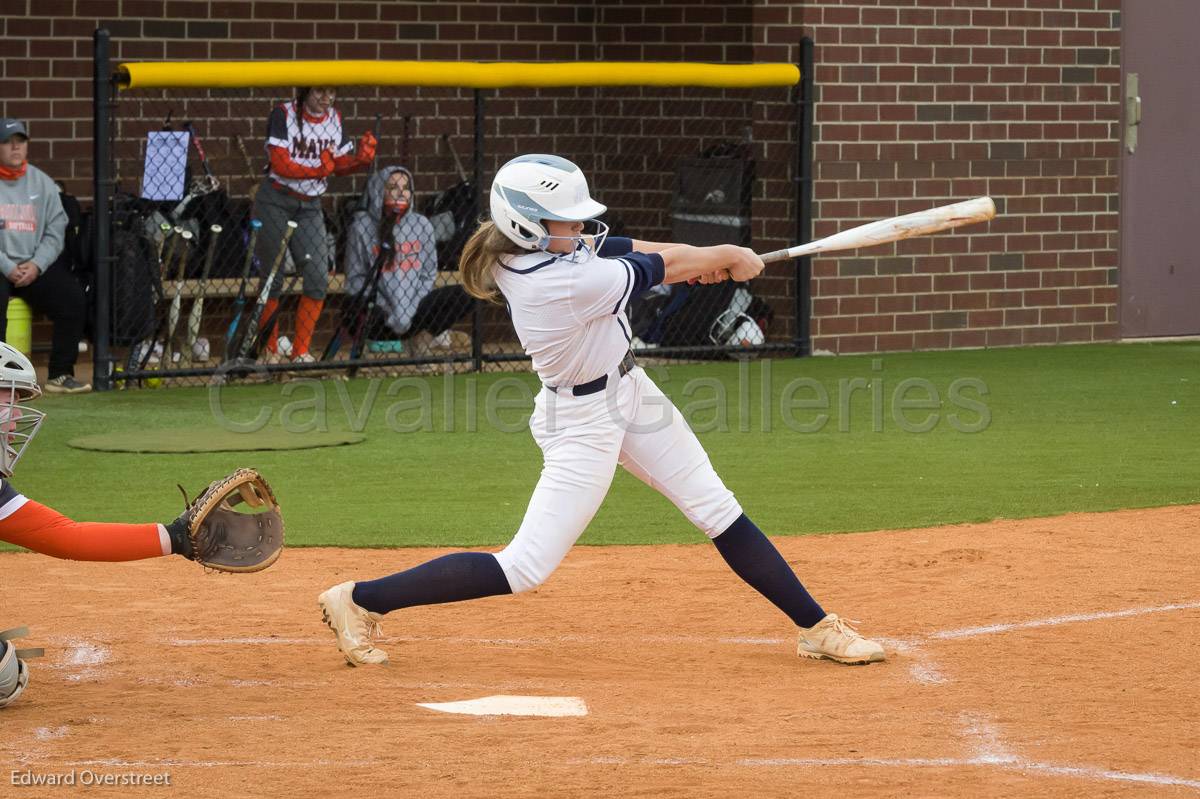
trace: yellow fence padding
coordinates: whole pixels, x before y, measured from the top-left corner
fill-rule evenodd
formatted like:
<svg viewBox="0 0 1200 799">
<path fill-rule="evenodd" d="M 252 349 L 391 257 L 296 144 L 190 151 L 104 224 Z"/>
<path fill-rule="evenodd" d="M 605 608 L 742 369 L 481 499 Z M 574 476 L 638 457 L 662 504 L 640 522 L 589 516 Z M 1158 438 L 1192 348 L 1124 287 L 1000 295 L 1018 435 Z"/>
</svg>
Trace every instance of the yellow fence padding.
<svg viewBox="0 0 1200 799">
<path fill-rule="evenodd" d="M 734 65 L 698 63 L 626 62 L 576 62 L 554 63 L 407 61 L 261 61 L 239 62 L 199 61 L 121 63 L 117 69 L 118 86 L 125 89 L 160 88 L 235 88 L 308 86 L 391 85 L 473 88 L 609 86 L 692 86 L 722 88 L 743 88 L 796 85 L 801 77 L 797 66 L 786 63 Z"/>
</svg>

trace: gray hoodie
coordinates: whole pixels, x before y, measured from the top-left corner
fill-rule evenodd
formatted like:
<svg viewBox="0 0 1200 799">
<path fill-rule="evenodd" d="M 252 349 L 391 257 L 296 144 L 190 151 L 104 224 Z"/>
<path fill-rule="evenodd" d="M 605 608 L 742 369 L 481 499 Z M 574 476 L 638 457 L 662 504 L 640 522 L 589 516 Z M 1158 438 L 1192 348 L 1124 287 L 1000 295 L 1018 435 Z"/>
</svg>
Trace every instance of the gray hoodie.
<svg viewBox="0 0 1200 799">
<path fill-rule="evenodd" d="M 14 181 L 0 180 L 0 272 L 7 277 L 17 265 L 26 261 L 34 262 L 42 274 L 56 260 L 63 249 L 67 218 L 59 197 L 59 189 L 49 176 L 32 165 L 27 165 L 25 175 Z"/>
<path fill-rule="evenodd" d="M 428 218 L 410 209 L 394 227 L 394 254 L 390 263 L 384 265 L 380 278 L 376 307 L 384 313 L 389 327 L 398 335 L 406 334 L 419 303 L 432 289 L 437 273 L 437 256 L 434 229 Z M 386 167 L 378 170 L 369 180 L 367 190 L 368 204 L 366 210 L 355 213 L 348 236 L 345 267 L 348 293 L 351 297 L 369 281 L 379 249 L 379 232 L 385 182 L 395 172 L 405 170 L 401 167 Z M 414 184 L 410 173 L 410 187 Z"/>
</svg>

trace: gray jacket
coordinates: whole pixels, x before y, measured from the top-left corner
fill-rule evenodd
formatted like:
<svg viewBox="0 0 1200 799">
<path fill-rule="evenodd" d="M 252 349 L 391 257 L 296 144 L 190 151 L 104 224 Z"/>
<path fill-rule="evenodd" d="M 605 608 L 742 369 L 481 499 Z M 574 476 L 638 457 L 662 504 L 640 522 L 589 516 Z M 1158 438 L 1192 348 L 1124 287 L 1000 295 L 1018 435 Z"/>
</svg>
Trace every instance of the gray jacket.
<svg viewBox="0 0 1200 799">
<path fill-rule="evenodd" d="M 19 263 L 32 260 L 42 274 L 57 259 L 63 248 L 68 219 L 60 200 L 58 187 L 47 174 L 28 164 L 25 174 L 16 181 L 0 180 L 0 272 L 7 277 Z"/>
<path fill-rule="evenodd" d="M 390 263 L 385 264 L 379 281 L 376 308 L 383 312 L 389 328 L 402 337 L 407 332 L 419 303 L 433 288 L 437 273 L 437 253 L 433 227 L 428 218 L 410 209 L 394 227 L 394 254 Z M 351 223 L 347 241 L 345 266 L 348 294 L 353 297 L 370 279 L 379 249 L 379 233 L 383 204 L 383 192 L 386 179 L 403 167 L 386 167 L 378 170 L 369 180 L 367 189 L 368 203 L 366 210 L 357 213 Z"/>
</svg>

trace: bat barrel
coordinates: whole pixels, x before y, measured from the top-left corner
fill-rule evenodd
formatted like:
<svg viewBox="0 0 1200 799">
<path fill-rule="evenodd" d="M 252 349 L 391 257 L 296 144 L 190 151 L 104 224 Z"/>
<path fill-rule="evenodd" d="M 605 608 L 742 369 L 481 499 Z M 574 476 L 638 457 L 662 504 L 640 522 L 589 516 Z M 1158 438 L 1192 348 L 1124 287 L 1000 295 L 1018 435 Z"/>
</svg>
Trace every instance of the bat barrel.
<svg viewBox="0 0 1200 799">
<path fill-rule="evenodd" d="M 769 252 L 760 256 L 765 263 L 777 262 L 820 252 L 851 250 L 892 242 L 986 221 L 994 218 L 996 211 L 993 200 L 987 196 L 878 221 L 855 227 L 812 242 L 786 249 Z"/>
</svg>

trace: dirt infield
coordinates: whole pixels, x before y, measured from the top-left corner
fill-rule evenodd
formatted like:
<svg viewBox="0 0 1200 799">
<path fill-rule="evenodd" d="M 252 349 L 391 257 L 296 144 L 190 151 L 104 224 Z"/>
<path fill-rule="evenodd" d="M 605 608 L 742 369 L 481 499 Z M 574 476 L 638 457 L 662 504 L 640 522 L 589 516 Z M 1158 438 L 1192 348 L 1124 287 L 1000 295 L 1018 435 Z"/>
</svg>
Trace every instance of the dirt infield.
<svg viewBox="0 0 1200 799">
<path fill-rule="evenodd" d="M 887 641 L 889 661 L 862 668 L 796 659 L 786 619 L 729 573 L 714 549 L 706 545 L 575 549 L 548 584 L 534 594 L 400 612 L 383 625 L 392 665 L 362 670 L 345 667 L 314 604 L 317 592 L 336 581 L 397 571 L 437 553 L 430 550 L 292 550 L 269 573 L 207 577 L 177 558 L 119 566 L 62 562 L 31 554 L 0 554 L 0 626 L 31 625 L 29 644 L 48 648 L 22 701 L 0 713 L 0 794 L 7 796 L 422 796 L 900 796 L 1200 796 L 1200 683 L 1194 678 L 1200 647 L 1200 506 L 849 535 L 776 539 L 782 551 L 826 608 L 863 620 L 862 630 Z M 580 697 L 589 715 L 572 719 L 449 715 L 416 706 L 498 694 Z M 27 786 L 20 782 L 73 775 L 77 783 L 167 774 L 171 787 Z"/>
</svg>

